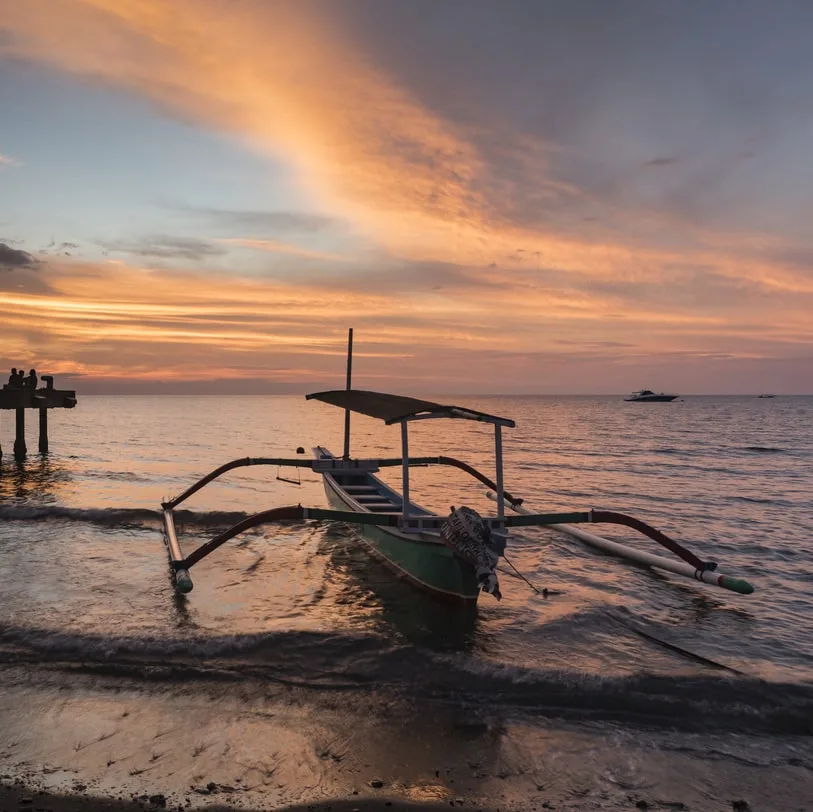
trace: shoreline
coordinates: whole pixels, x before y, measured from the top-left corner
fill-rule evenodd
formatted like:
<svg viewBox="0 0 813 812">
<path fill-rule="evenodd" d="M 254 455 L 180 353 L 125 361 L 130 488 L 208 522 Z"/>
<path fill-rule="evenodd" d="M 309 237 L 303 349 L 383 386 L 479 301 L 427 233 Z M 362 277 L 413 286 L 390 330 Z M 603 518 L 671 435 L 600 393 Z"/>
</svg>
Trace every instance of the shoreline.
<svg viewBox="0 0 813 812">
<path fill-rule="evenodd" d="M 251 812 L 259 808 L 276 810 L 280 812 L 439 812 L 454 806 L 464 806 L 468 812 L 492 812 L 492 807 L 452 802 L 412 802 L 386 796 L 379 798 L 363 797 L 339 798 L 279 806 L 257 806 L 219 803 L 197 806 L 193 805 L 188 797 L 183 804 L 161 793 L 121 795 L 117 797 L 107 797 L 87 794 L 83 791 L 72 794 L 56 793 L 29 785 L 19 778 L 11 781 L 0 779 L 0 812 L 17 812 L 24 809 L 33 812 L 143 812 L 147 810 L 176 810 L 180 812 L 196 808 L 203 808 L 210 812 Z"/>
</svg>

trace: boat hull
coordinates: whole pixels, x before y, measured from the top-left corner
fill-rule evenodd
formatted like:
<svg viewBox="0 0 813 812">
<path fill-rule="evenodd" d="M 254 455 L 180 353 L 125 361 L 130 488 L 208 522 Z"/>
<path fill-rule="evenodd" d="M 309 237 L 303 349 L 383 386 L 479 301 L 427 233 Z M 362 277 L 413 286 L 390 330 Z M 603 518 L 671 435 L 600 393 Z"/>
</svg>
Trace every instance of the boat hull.
<svg viewBox="0 0 813 812">
<path fill-rule="evenodd" d="M 476 602 L 480 592 L 474 568 L 459 558 L 432 533 L 403 533 L 397 529 L 372 525 L 363 525 L 353 528 L 366 550 L 395 574 L 420 589 L 441 598 L 457 602 Z M 330 474 L 324 474 L 324 482 L 327 499 L 331 506 L 338 510 L 360 510 L 359 504 L 343 490 Z M 376 478 L 370 475 L 369 480 L 377 483 Z"/>
<path fill-rule="evenodd" d="M 624 398 L 626 402 L 670 402 L 675 400 L 678 396 L 676 395 L 651 395 L 653 396 L 633 397 Z"/>
</svg>

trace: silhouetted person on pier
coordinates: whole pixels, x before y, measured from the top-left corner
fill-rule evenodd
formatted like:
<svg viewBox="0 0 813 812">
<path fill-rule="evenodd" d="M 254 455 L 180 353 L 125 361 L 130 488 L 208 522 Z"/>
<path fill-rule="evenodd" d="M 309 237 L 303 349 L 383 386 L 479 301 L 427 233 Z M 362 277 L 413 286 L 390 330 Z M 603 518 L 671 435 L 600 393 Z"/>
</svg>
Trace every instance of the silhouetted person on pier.
<svg viewBox="0 0 813 812">
<path fill-rule="evenodd" d="M 17 368 L 12 368 L 8 383 L 9 388 L 16 389 L 22 388 L 23 382 L 23 375 L 22 370 L 18 372 Z"/>
<path fill-rule="evenodd" d="M 24 385 L 32 390 L 36 390 L 38 383 L 38 378 L 35 369 L 31 369 L 28 376 L 24 381 Z"/>
</svg>

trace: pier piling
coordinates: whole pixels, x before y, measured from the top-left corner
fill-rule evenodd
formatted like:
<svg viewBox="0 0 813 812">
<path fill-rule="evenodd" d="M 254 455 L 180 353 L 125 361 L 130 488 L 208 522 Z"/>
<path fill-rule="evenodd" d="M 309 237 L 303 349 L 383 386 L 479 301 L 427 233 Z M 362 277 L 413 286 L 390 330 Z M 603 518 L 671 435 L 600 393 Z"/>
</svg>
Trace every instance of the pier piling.
<svg viewBox="0 0 813 812">
<path fill-rule="evenodd" d="M 24 459 L 27 453 L 27 449 L 25 439 L 25 408 L 16 408 L 16 429 L 14 447 L 14 457 L 19 460 Z"/>
<path fill-rule="evenodd" d="M 38 448 L 40 453 L 48 453 L 48 413 L 47 408 L 39 408 L 39 444 Z"/>
</svg>

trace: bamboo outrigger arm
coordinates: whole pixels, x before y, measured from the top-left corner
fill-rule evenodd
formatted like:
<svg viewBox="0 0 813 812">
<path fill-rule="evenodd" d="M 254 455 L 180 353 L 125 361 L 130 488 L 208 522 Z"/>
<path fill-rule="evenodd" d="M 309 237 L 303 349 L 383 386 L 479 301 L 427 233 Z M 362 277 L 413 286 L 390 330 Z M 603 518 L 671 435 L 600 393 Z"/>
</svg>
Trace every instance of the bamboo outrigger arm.
<svg viewBox="0 0 813 812">
<path fill-rule="evenodd" d="M 161 503 L 164 509 L 173 509 L 211 482 L 226 473 L 237 468 L 249 466 L 272 465 L 287 467 L 307 468 L 313 470 L 318 470 L 320 461 L 312 459 L 292 458 L 247 458 L 235 459 L 219 467 L 203 477 L 176 497 Z M 416 457 L 407 459 L 410 467 L 420 467 L 432 465 L 447 465 L 455 467 L 467 473 L 496 492 L 497 487 L 495 482 L 466 463 L 451 457 L 439 456 L 435 457 Z M 389 458 L 374 460 L 365 460 L 365 462 L 374 463 L 376 467 L 400 467 L 403 463 L 403 458 Z M 523 501 L 504 490 L 504 499 L 513 505 L 521 505 Z M 344 470 L 352 466 L 353 460 L 341 461 Z"/>
<path fill-rule="evenodd" d="M 619 543 L 571 525 L 580 523 L 569 519 L 565 522 L 549 524 L 554 528 L 605 552 L 645 566 L 653 567 L 688 577 L 741 594 L 752 594 L 755 588 L 746 580 L 719 573 L 716 562 L 704 562 L 673 540 L 641 521 L 623 514 L 605 511 L 590 511 L 591 521 L 615 523 L 630 527 L 641 532 L 676 554 L 683 561 L 676 561 Z M 517 502 L 512 507 L 520 516 L 513 517 L 515 526 L 524 524 L 537 525 L 537 515 Z M 487 497 L 496 501 L 496 494 L 489 492 Z"/>
<path fill-rule="evenodd" d="M 503 498 L 519 515 L 487 519 L 494 529 L 529 526 L 554 526 L 606 550 L 642 563 L 666 569 L 748 595 L 754 589 L 748 582 L 715 573 L 717 563 L 703 560 L 655 528 L 631 516 L 613 511 L 593 510 L 562 513 L 534 513 L 521 505 L 524 501 L 503 490 Z M 403 515 L 331 510 L 320 508 L 307 508 L 300 505 L 274 508 L 247 517 L 203 544 L 185 557 L 177 537 L 173 511 L 176 507 L 212 481 L 235 468 L 259 465 L 271 465 L 307 468 L 319 472 L 336 468 L 346 470 L 403 466 L 403 458 L 356 460 L 285 458 L 262 458 L 238 458 L 215 469 L 174 498 L 163 502 L 164 537 L 178 588 L 184 593 L 193 589 L 188 569 L 231 539 L 245 531 L 266 523 L 295 520 L 327 520 L 379 526 L 400 526 L 405 524 Z M 684 563 L 674 562 L 621 545 L 567 525 L 585 523 L 608 523 L 629 527 L 654 540 L 680 558 Z M 466 463 L 451 457 L 407 457 L 408 466 L 448 465 L 458 468 L 495 491 L 497 486 L 491 479 Z M 439 530 L 446 518 L 439 516 L 420 518 L 421 525 L 427 529 Z M 496 495 L 491 492 L 490 497 L 496 501 Z"/>
<path fill-rule="evenodd" d="M 711 572 L 717 565 L 713 562 L 705 562 L 660 531 L 633 517 L 621 513 L 606 511 L 590 511 L 591 518 L 571 521 L 587 521 L 625 525 L 640 532 L 654 540 L 698 570 Z M 263 465 L 289 466 L 312 469 L 319 464 L 319 460 L 295 458 L 241 458 L 225 464 L 212 471 L 175 498 L 162 503 L 164 510 L 173 509 L 215 479 L 228 472 L 240 467 Z M 466 463 L 450 456 L 408 458 L 410 467 L 435 465 L 448 465 L 460 469 L 493 490 L 496 490 L 496 484 L 488 477 Z M 366 461 L 378 467 L 394 467 L 403 465 L 400 457 Z M 506 519 L 506 526 L 519 526 L 535 524 L 532 517 Z M 504 491 L 504 499 L 515 509 L 522 505 L 523 500 Z M 342 461 L 343 467 L 347 467 L 352 461 Z"/>
<path fill-rule="evenodd" d="M 273 465 L 306 468 L 312 468 L 313 460 L 293 458 L 289 459 L 275 458 L 240 458 L 222 465 L 205 476 L 177 496 L 162 503 L 164 509 L 173 509 L 213 480 L 230 471 L 241 467 L 259 465 Z"/>
<path fill-rule="evenodd" d="M 297 505 L 270 509 L 247 517 L 200 546 L 187 556 L 183 555 L 175 530 L 172 508 L 164 508 L 165 539 L 177 585 L 183 593 L 192 590 L 192 582 L 188 571 L 194 565 L 236 536 L 259 525 L 282 521 L 309 520 L 324 520 L 383 526 L 400 526 L 401 514 L 379 514 L 304 507 Z M 713 567 L 709 567 L 668 537 L 633 517 L 611 511 L 581 511 L 564 513 L 526 514 L 489 520 L 493 524 L 505 527 L 538 526 L 563 526 L 568 524 L 599 523 L 619 524 L 636 529 L 657 540 L 665 540 L 693 558 L 700 566 L 687 562 L 698 579 L 748 595 L 754 589 L 746 582 L 712 573 Z M 438 516 L 425 518 L 426 526 L 441 526 L 446 518 Z"/>
<path fill-rule="evenodd" d="M 397 526 L 400 518 L 398 514 L 385 515 L 366 513 L 356 513 L 318 508 L 308 508 L 298 505 L 275 508 L 254 514 L 242 520 L 198 547 L 185 557 L 177 538 L 172 507 L 165 507 L 163 513 L 165 543 L 168 551 L 171 565 L 175 573 L 176 584 L 182 592 L 190 592 L 193 586 L 188 570 L 194 565 L 234 537 L 257 526 L 273 522 L 297 520 L 320 520 L 349 521 L 353 523 Z"/>
<path fill-rule="evenodd" d="M 292 506 L 265 511 L 248 517 L 199 547 L 190 556 L 185 557 L 177 537 L 174 521 L 173 510 L 212 481 L 235 469 L 248 466 L 271 465 L 306 468 L 316 471 L 323 471 L 328 462 L 320 459 L 247 457 L 234 460 L 218 467 L 200 479 L 176 497 L 162 502 L 164 527 L 164 537 L 178 588 L 183 592 L 189 592 L 193 586 L 188 570 L 195 563 L 236 535 L 260 524 L 273 521 L 303 519 L 327 519 L 351 521 L 356 523 L 386 525 L 398 524 L 399 516 L 384 516 L 364 513 L 350 514 L 340 511 L 330 511 Z M 440 456 L 407 458 L 408 466 L 449 465 L 464 471 L 488 487 L 497 490 L 495 482 L 468 464 L 454 458 Z M 377 468 L 403 466 L 403 457 L 386 459 L 358 461 L 351 459 L 331 462 L 345 470 L 365 465 Z M 504 491 L 504 499 L 514 505 L 521 504 L 521 500 Z"/>
</svg>

